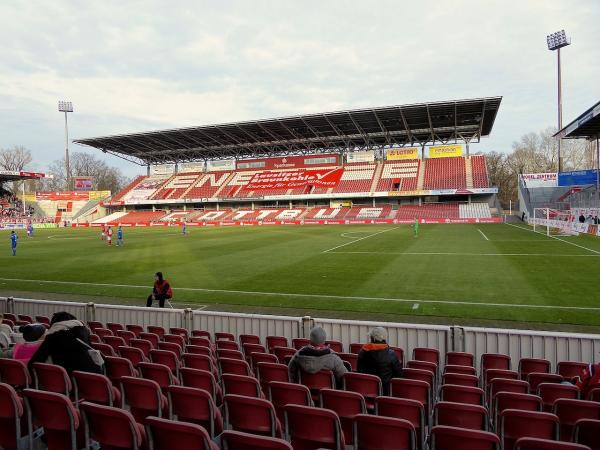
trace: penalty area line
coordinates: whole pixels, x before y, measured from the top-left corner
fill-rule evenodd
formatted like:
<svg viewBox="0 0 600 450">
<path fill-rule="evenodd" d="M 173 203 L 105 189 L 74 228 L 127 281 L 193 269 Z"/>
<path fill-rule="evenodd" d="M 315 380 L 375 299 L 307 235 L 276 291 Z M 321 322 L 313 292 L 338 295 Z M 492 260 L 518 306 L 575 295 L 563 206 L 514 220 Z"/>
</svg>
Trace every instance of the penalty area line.
<svg viewBox="0 0 600 450">
<path fill-rule="evenodd" d="M 400 298 L 357 296 L 347 296 L 324 294 L 286 293 L 272 292 L 234 290 L 180 287 L 173 290 L 178 291 L 200 292 L 215 293 L 221 293 L 241 295 L 255 295 L 281 297 L 323 299 L 359 301 L 381 301 L 401 303 L 423 304 L 454 305 L 509 308 L 564 310 L 600 311 L 600 307 L 567 306 L 545 305 L 521 304 L 491 303 L 489 302 L 442 300 L 404 299 Z M 145 285 L 135 285 L 81 282 L 50 280 L 38 280 L 11 278 L 0 278 L 0 281 L 7 281 L 28 282 L 42 284 L 77 285 L 86 286 L 113 287 L 117 287 L 141 289 L 150 289 Z"/>
<path fill-rule="evenodd" d="M 523 230 L 528 232 L 532 232 L 553 239 L 563 242 L 594 253 L 600 256 L 600 252 L 578 244 L 562 239 L 555 236 L 549 236 L 546 234 L 540 233 L 536 231 L 532 230 L 516 225 L 508 223 L 504 223 L 507 225 Z"/>
<path fill-rule="evenodd" d="M 399 226 L 387 229 L 371 234 L 340 245 L 331 248 L 326 250 L 322 251 L 322 253 L 327 253 L 332 252 L 332 251 L 360 241 L 368 238 L 388 232 L 400 228 L 400 226 Z"/>
<path fill-rule="evenodd" d="M 482 230 L 478 228 L 477 230 L 479 231 L 479 232 L 487 242 L 488 240 L 489 242 L 489 238 L 484 234 Z"/>
</svg>

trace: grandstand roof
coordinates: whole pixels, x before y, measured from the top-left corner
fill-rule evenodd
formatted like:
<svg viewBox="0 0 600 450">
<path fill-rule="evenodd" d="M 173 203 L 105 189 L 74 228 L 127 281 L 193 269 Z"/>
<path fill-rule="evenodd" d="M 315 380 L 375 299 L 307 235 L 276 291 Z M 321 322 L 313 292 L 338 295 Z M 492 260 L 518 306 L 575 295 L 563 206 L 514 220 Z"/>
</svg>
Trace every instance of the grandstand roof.
<svg viewBox="0 0 600 450">
<path fill-rule="evenodd" d="M 600 101 L 594 105 L 570 123 L 557 133 L 554 135 L 564 139 L 597 139 L 600 135 Z"/>
<path fill-rule="evenodd" d="M 78 144 L 90 146 L 140 164 L 156 164 L 215 159 L 243 158 L 316 153 L 327 151 L 353 150 L 411 145 L 421 145 L 452 142 L 479 142 L 480 137 L 490 135 L 502 97 L 472 99 L 403 105 L 315 114 L 262 120 L 184 128 L 73 140 Z"/>
<path fill-rule="evenodd" d="M 10 171 L 0 170 L 0 183 L 10 181 L 29 179 L 50 178 L 52 177 L 48 175 L 43 173 L 30 172 L 22 171 Z"/>
</svg>

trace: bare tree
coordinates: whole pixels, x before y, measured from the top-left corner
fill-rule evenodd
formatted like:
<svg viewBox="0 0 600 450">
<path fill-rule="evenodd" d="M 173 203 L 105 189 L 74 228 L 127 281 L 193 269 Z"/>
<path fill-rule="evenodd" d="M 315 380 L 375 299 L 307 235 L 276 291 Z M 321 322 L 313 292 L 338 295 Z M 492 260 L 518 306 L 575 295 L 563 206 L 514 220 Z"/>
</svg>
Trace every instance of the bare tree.
<svg viewBox="0 0 600 450">
<path fill-rule="evenodd" d="M 23 171 L 32 160 L 31 152 L 23 146 L 15 146 L 10 149 L 0 149 L 0 167 L 2 170 L 13 171 Z"/>
</svg>

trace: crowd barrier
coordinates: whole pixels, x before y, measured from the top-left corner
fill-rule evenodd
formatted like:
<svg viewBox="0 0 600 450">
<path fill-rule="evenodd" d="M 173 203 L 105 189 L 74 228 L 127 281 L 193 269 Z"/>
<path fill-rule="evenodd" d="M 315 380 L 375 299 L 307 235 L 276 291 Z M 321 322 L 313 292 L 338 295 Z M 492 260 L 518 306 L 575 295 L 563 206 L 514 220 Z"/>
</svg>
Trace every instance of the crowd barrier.
<svg viewBox="0 0 600 450">
<path fill-rule="evenodd" d="M 0 297 L 0 313 L 52 316 L 56 311 L 69 311 L 81 320 L 138 324 L 143 326 L 182 327 L 189 330 L 200 329 L 212 332 L 229 332 L 236 335 L 251 334 L 260 336 L 263 340 L 269 335 L 280 335 L 291 339 L 299 337 L 307 338 L 312 327 L 318 325 L 323 327 L 327 333 L 328 339 L 341 341 L 347 349 L 350 343 L 366 342 L 368 330 L 376 326 L 387 328 L 389 345 L 402 347 L 406 353 L 406 359 L 410 359 L 413 349 L 417 347 L 438 348 L 442 359 L 448 351 L 462 351 L 473 353 L 478 364 L 483 353 L 500 353 L 510 355 L 513 361 L 528 357 L 545 358 L 555 366 L 558 361 L 577 361 L 600 362 L 600 335 L 541 331 L 399 323 L 304 317 L 233 313 L 184 309 L 167 309 L 127 306 Z"/>
</svg>

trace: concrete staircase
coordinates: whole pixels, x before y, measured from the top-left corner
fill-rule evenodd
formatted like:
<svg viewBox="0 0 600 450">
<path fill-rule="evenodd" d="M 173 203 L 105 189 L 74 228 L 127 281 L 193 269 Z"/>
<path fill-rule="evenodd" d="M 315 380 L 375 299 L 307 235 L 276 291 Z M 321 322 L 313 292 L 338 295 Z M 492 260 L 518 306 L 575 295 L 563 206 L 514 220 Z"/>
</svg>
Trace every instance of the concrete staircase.
<svg viewBox="0 0 600 450">
<path fill-rule="evenodd" d="M 383 169 L 383 164 L 382 162 L 378 162 L 375 170 L 373 180 L 371 185 L 370 190 L 371 193 L 375 192 Z"/>
<path fill-rule="evenodd" d="M 463 160 L 465 160 L 466 180 L 467 188 L 469 189 L 473 188 L 473 183 L 472 164 L 471 157 L 467 157 Z"/>
<path fill-rule="evenodd" d="M 422 159 L 419 165 L 418 179 L 417 184 L 417 190 L 423 190 L 425 174 L 425 165 L 426 161 Z"/>
</svg>

